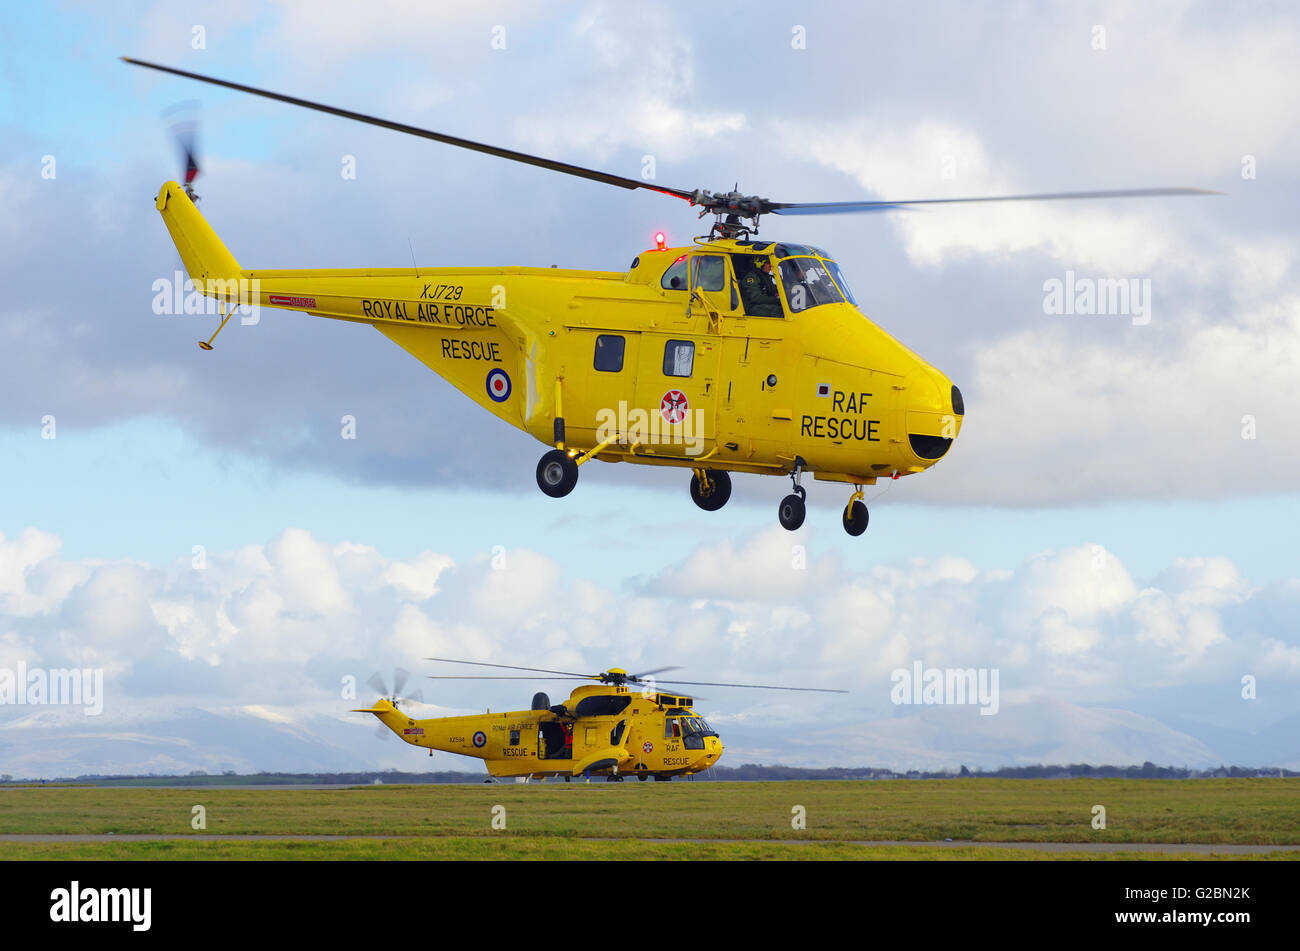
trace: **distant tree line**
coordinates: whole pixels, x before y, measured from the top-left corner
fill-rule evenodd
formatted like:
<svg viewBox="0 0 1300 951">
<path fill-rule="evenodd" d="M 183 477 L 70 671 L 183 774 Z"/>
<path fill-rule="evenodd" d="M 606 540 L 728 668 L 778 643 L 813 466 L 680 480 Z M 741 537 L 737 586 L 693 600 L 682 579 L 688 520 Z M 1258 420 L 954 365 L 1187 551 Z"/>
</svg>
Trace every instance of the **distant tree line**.
<svg viewBox="0 0 1300 951">
<path fill-rule="evenodd" d="M 1117 778 L 1136 779 L 1178 779 L 1282 777 L 1289 778 L 1300 776 L 1298 772 L 1276 768 L 1220 767 L 1213 769 L 1159 766 L 1147 761 L 1140 766 L 1036 765 L 1000 768 L 992 771 L 970 769 L 898 772 L 890 769 L 866 767 L 804 768 L 775 765 L 745 764 L 738 767 L 717 766 L 692 778 L 698 781 L 862 780 L 1023 779 Z M 260 786 L 317 785 L 427 784 L 483 782 L 489 777 L 484 773 L 450 771 L 417 773 L 393 770 L 329 773 L 273 773 L 237 774 L 229 769 L 218 776 L 196 770 L 188 774 L 103 775 L 87 774 L 71 777 L 24 779 L 0 774 L 0 783 L 48 782 L 130 786 L 256 785 Z"/>
<path fill-rule="evenodd" d="M 1252 768 L 1220 766 L 1216 769 L 1191 769 L 1186 767 L 1158 766 L 1148 761 L 1139 766 L 1094 766 L 1089 764 L 1049 765 L 1040 764 L 985 770 L 971 770 L 964 765 L 958 770 L 920 771 L 914 770 L 903 772 L 880 768 L 838 768 L 816 769 L 748 764 L 737 767 L 715 767 L 697 778 L 727 781 L 818 780 L 886 780 L 975 778 L 994 779 L 1060 779 L 1083 778 L 1172 779 L 1279 777 L 1300 777 L 1298 772 L 1276 768 Z"/>
</svg>

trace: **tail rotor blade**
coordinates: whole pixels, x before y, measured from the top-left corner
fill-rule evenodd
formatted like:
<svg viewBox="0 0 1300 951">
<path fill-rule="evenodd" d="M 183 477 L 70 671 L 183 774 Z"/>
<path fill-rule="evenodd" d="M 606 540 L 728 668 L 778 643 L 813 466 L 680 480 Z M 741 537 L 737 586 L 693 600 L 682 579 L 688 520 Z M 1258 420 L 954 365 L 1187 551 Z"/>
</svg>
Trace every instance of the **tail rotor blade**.
<svg viewBox="0 0 1300 951">
<path fill-rule="evenodd" d="M 193 185 L 201 171 L 198 159 L 198 123 L 199 103 L 192 100 L 177 103 L 165 110 L 162 115 L 167 122 L 174 141 L 178 150 L 181 163 L 182 177 L 187 194 L 194 199 Z"/>
</svg>

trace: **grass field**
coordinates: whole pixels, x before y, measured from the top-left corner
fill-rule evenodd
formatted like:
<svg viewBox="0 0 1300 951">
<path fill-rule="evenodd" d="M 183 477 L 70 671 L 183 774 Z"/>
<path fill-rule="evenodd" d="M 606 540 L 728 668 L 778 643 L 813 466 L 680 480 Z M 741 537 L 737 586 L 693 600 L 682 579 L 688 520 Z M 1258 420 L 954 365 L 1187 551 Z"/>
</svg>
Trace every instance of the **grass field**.
<svg viewBox="0 0 1300 951">
<path fill-rule="evenodd" d="M 139 789 L 49 786 L 0 788 L 0 834 L 166 834 L 186 837 L 171 841 L 0 842 L 0 858 L 129 858 L 152 859 L 239 858 L 942 858 L 1162 858 L 1160 854 L 1044 852 L 1035 850 L 861 845 L 862 840 L 1078 843 L 1203 843 L 1264 845 L 1300 843 L 1300 782 L 1285 779 L 1155 780 L 979 780 L 944 781 L 486 785 L 381 786 L 344 789 Z M 212 835 L 352 835 L 372 838 L 318 841 L 212 839 Z M 195 805 L 205 807 L 206 830 L 190 828 Z M 1094 805 L 1106 807 L 1106 829 L 1092 829 Z M 792 829 L 793 807 L 803 806 L 807 829 Z M 504 807 L 506 829 L 492 829 L 493 807 Z M 644 839 L 685 839 L 710 841 L 648 842 Z"/>
</svg>

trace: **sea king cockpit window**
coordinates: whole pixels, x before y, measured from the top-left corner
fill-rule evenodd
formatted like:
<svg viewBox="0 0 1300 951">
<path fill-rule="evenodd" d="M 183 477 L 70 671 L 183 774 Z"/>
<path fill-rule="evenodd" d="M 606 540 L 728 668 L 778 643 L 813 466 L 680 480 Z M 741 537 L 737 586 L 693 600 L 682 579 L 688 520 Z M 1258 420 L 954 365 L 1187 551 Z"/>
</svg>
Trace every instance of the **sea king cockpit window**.
<svg viewBox="0 0 1300 951">
<path fill-rule="evenodd" d="M 834 303 L 843 303 L 845 299 L 833 279 L 828 263 L 818 258 L 801 256 L 786 259 L 779 262 L 779 271 L 786 298 L 792 312 L 797 313 L 822 305 Z"/>
<path fill-rule="evenodd" d="M 703 750 L 705 746 L 705 738 L 717 735 L 701 717 L 693 716 L 669 717 L 666 724 L 666 738 L 681 738 L 684 749 L 695 750 Z"/>
</svg>

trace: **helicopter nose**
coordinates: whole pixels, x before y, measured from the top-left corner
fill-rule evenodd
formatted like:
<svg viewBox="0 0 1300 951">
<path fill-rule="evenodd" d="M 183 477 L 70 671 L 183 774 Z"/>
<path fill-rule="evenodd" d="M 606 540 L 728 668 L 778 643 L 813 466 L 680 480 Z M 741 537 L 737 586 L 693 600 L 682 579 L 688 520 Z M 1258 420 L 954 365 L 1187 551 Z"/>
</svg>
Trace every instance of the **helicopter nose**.
<svg viewBox="0 0 1300 951">
<path fill-rule="evenodd" d="M 705 745 L 705 753 L 701 760 L 701 769 L 706 769 L 714 765 L 722 755 L 723 747 L 718 737 L 712 736 L 706 738 Z"/>
<path fill-rule="evenodd" d="M 926 367 L 913 380 L 910 386 L 906 423 L 910 450 L 925 465 L 932 464 L 946 455 L 960 430 L 964 414 L 964 401 L 959 388 L 940 372 L 930 367 Z"/>
</svg>

